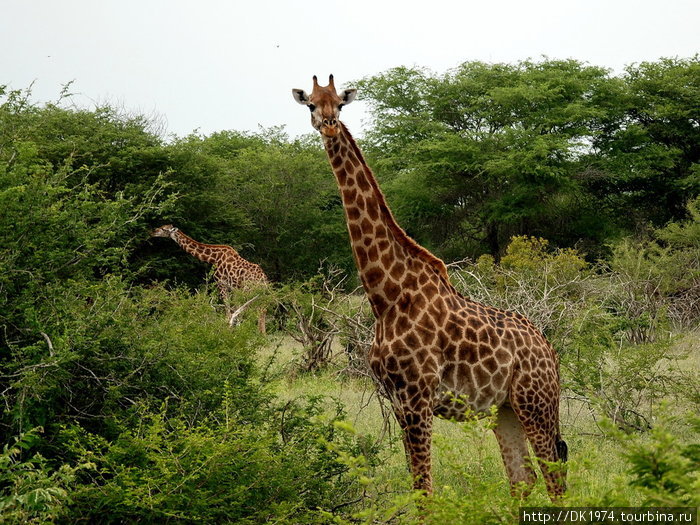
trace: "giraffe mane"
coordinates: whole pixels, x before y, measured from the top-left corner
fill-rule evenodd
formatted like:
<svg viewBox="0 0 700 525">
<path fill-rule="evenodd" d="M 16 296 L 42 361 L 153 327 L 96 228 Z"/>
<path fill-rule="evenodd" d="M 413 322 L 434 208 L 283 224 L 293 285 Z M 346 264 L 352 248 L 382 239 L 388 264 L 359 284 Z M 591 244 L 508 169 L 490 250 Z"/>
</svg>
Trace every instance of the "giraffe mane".
<svg viewBox="0 0 700 525">
<path fill-rule="evenodd" d="M 214 244 L 210 244 L 201 242 L 196 240 L 190 236 L 184 233 L 182 230 L 178 229 L 178 233 L 184 237 L 188 240 L 198 245 L 205 246 L 211 248 L 227 248 L 232 250 L 237 255 L 239 255 L 237 250 L 230 245 Z"/>
<path fill-rule="evenodd" d="M 341 120 L 340 126 L 355 154 L 361 163 L 365 172 L 372 176 L 367 178 L 377 194 L 379 207 L 386 216 L 389 229 L 402 246 L 413 256 L 420 258 L 433 268 L 443 277 L 449 281 L 449 277 L 444 262 L 424 247 L 420 245 L 407 234 L 399 225 L 396 221 L 391 210 L 388 205 L 384 195 L 378 185 L 371 169 L 366 163 L 363 155 L 345 124 Z"/>
</svg>

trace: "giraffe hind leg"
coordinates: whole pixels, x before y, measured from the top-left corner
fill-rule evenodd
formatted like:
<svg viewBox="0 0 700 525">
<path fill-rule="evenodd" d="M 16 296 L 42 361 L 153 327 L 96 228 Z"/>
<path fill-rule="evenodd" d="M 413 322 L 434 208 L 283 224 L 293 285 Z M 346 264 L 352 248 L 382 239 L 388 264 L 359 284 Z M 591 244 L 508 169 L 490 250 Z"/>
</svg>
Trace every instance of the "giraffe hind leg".
<svg viewBox="0 0 700 525">
<path fill-rule="evenodd" d="M 551 468 L 546 464 L 561 461 L 566 461 L 568 454 L 568 448 L 565 442 L 561 438 L 558 427 L 558 421 L 559 399 L 557 390 L 557 395 L 537 396 L 533 399 L 528 398 L 526 403 L 518 404 L 518 394 L 511 393 L 511 405 L 520 422 L 535 455 L 540 461 L 540 468 L 543 475 L 550 498 L 555 500 L 561 497 L 566 489 L 566 470 L 558 467 Z M 531 390 L 528 396 L 532 396 Z"/>
<path fill-rule="evenodd" d="M 568 446 L 566 442 L 558 435 L 556 444 L 557 452 L 560 461 L 564 462 L 568 461 Z"/>
<path fill-rule="evenodd" d="M 547 489 L 551 499 L 555 500 L 563 496 L 566 489 L 566 484 L 565 480 L 566 474 L 564 470 L 560 468 L 550 468 L 545 462 L 555 462 L 564 459 L 559 457 L 560 443 L 566 443 L 561 440 L 557 441 L 554 437 L 547 435 L 537 428 L 533 429 L 526 428 L 526 432 L 533 448 L 534 453 L 537 458 L 544 461 L 540 463 L 540 468 L 544 477 Z"/>
<path fill-rule="evenodd" d="M 535 473 L 528 459 L 529 454 L 526 435 L 520 422 L 513 410 L 510 406 L 501 406 L 498 411 L 496 425 L 494 429 L 511 487 L 511 495 L 525 497 L 530 491 L 536 479 Z"/>
</svg>

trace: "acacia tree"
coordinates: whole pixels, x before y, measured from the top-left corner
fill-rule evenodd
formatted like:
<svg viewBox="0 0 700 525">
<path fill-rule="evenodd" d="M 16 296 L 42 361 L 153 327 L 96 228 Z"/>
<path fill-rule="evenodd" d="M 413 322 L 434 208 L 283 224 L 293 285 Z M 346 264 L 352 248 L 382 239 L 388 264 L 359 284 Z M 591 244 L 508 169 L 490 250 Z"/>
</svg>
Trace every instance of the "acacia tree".
<svg viewBox="0 0 700 525">
<path fill-rule="evenodd" d="M 590 226 L 595 209 L 583 192 L 577 179 L 582 153 L 588 151 L 594 124 L 602 114 L 594 95 L 609 81 L 608 72 L 602 68 L 587 66 L 573 60 L 540 62 L 525 61 L 514 65 L 467 62 L 442 75 L 434 75 L 423 69 L 397 68 L 358 83 L 373 110 L 374 126 L 368 137 L 369 146 L 377 161 L 379 175 L 389 180 L 387 193 L 398 201 L 395 208 L 413 234 L 445 256 L 461 256 L 488 251 L 498 257 L 509 237 L 520 233 L 544 236 L 564 243 L 571 242 L 582 233 L 595 239 L 599 233 Z"/>
<path fill-rule="evenodd" d="M 687 218 L 686 202 L 700 194 L 700 56 L 687 59 L 666 59 L 629 66 L 620 80 L 618 89 L 611 92 L 605 120 L 593 142 L 594 148 L 590 163 L 594 175 L 587 182 L 588 189 L 609 212 L 619 218 L 628 229 L 636 229 L 648 222 L 657 227 L 662 226 L 669 221 Z"/>
<path fill-rule="evenodd" d="M 412 234 L 447 258 L 458 258 L 487 251 L 498 257 L 507 239 L 516 234 L 543 236 L 562 246 L 577 244 L 586 252 L 600 255 L 605 239 L 636 230 L 647 222 L 656 227 L 685 217 L 685 203 L 700 193 L 700 73 L 700 62 L 696 57 L 689 59 L 666 59 L 629 67 L 621 77 L 612 76 L 607 70 L 571 60 L 490 64 L 469 61 L 440 76 L 419 68 L 396 68 L 357 83 L 373 111 L 373 127 L 367 137 L 367 145 L 396 213 Z"/>
</svg>

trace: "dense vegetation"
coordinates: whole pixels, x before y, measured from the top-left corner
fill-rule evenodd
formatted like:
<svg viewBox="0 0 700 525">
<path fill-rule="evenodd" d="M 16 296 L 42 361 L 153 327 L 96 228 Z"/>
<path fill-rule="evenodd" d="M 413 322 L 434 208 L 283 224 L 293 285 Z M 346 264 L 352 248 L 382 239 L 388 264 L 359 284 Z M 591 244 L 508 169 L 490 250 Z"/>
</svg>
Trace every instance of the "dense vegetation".
<svg viewBox="0 0 700 525">
<path fill-rule="evenodd" d="M 340 199 L 322 147 L 315 136 L 290 139 L 281 128 L 251 133 L 224 131 L 207 136 L 162 137 L 155 122 L 107 106 L 84 111 L 58 103 L 31 104 L 29 92 L 0 89 L 0 442 L 0 522 L 354 522 L 412 521 L 417 515 L 396 433 L 381 437 L 383 404 L 375 398 L 360 402 L 355 394 L 371 388 L 360 358 L 371 335 L 371 317 L 356 284 Z M 472 298 L 525 313 L 547 334 L 561 354 L 565 394 L 565 433 L 572 449 L 570 505 L 698 505 L 700 463 L 697 415 L 700 303 L 700 62 L 698 57 L 632 65 L 622 76 L 571 60 L 502 64 L 466 63 L 440 76 L 419 68 L 397 68 L 356 83 L 372 110 L 373 124 L 362 143 L 401 225 L 449 264 L 455 284 Z M 498 456 L 485 442 L 490 419 L 437 430 L 437 492 L 427 506 L 429 522 L 511 522 L 521 502 L 510 498 Z M 270 311 L 267 337 L 256 332 L 254 312 L 238 326 L 229 329 L 206 266 L 179 250 L 175 243 L 147 238 L 150 228 L 171 222 L 199 241 L 234 245 L 244 257 L 261 264 L 276 285 L 258 301 Z M 544 490 L 537 490 L 527 503 L 545 505 Z"/>
<path fill-rule="evenodd" d="M 402 221 L 418 239 L 451 259 L 485 252 L 498 256 L 513 235 L 524 234 L 544 237 L 562 246 L 580 245 L 589 254 L 605 253 L 605 242 L 685 216 L 684 203 L 699 192 L 700 131 L 697 107 L 700 63 L 696 60 L 665 60 L 630 67 L 623 77 L 612 76 L 604 69 L 569 60 L 502 64 L 466 63 L 438 77 L 420 69 L 397 68 L 358 84 L 373 109 L 374 125 L 368 137 L 368 146 L 376 152 L 378 173 L 387 180 L 386 188 Z"/>
</svg>

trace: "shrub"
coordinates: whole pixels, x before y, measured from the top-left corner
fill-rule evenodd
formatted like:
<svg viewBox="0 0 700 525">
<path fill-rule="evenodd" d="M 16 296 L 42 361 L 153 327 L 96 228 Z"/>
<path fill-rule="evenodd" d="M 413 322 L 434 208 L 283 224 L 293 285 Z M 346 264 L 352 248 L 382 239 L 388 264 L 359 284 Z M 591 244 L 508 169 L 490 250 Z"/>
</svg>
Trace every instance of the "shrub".
<svg viewBox="0 0 700 525">
<path fill-rule="evenodd" d="M 125 428 L 116 439 L 109 441 L 74 425 L 66 429 L 60 437 L 78 461 L 94 464 L 94 468 L 82 470 L 78 477 L 79 484 L 72 494 L 71 516 L 106 523 L 137 521 L 160 523 L 169 521 L 257 523 L 272 522 L 316 523 L 318 509 L 331 508 L 357 490 L 355 481 L 346 475 L 347 469 L 326 446 L 328 442 L 350 454 L 358 454 L 362 448 L 360 443 L 335 430 L 333 421 L 343 415 L 339 410 L 330 421 L 320 419 L 321 401 L 312 399 L 305 404 L 294 402 L 283 406 L 265 405 L 256 407 L 266 417 L 257 423 L 251 423 L 229 412 L 225 401 L 211 419 L 197 424 L 188 423 L 185 415 L 167 416 L 166 411 L 142 413 L 139 426 Z"/>
<path fill-rule="evenodd" d="M 619 333 L 616 329 L 620 325 L 609 317 L 607 322 L 590 323 L 582 319 L 566 353 L 562 358 L 563 384 L 569 395 L 591 406 L 599 416 L 609 417 L 620 429 L 627 431 L 645 431 L 652 427 L 658 403 L 668 396 L 678 393 L 677 387 L 684 379 L 675 365 L 680 357 L 671 353 L 671 340 L 634 345 L 618 343 Z"/>
<path fill-rule="evenodd" d="M 625 451 L 625 457 L 630 464 L 630 473 L 633 477 L 631 485 L 639 490 L 642 494 L 644 505 L 663 507 L 698 507 L 700 503 L 700 418 L 693 416 L 687 418 L 687 426 L 692 434 L 690 442 L 683 442 L 670 427 L 670 418 L 666 417 L 651 433 L 651 439 L 647 441 L 637 438 L 621 438 Z"/>
<path fill-rule="evenodd" d="M 642 435 L 625 433 L 615 429 L 611 421 L 602 422 L 609 435 L 620 447 L 621 454 L 627 464 L 624 474 L 601 495 L 589 497 L 572 497 L 566 504 L 575 506 L 666 507 L 697 507 L 700 503 L 700 420 L 696 415 L 674 416 L 669 409 L 671 405 L 665 404 L 659 411 L 658 423 L 649 433 Z"/>
<path fill-rule="evenodd" d="M 10 524 L 19 523 L 49 523 L 66 513 L 66 507 L 70 500 L 68 496 L 69 489 L 75 481 L 76 469 L 63 464 L 59 469 L 52 469 L 46 459 L 37 452 L 28 458 L 28 452 L 39 439 L 41 428 L 36 428 L 18 436 L 12 445 L 5 444 L 0 455 L 0 521 Z"/>
<path fill-rule="evenodd" d="M 168 398 L 171 406 L 188 406 L 191 421 L 198 421 L 220 402 L 222 386 L 226 380 L 236 389 L 239 408 L 255 419 L 255 404 L 266 395 L 252 378 L 253 367 L 252 354 L 260 341 L 252 320 L 232 331 L 227 325 L 225 317 L 211 307 L 206 294 L 189 295 L 180 291 L 167 291 L 159 287 L 146 290 L 129 288 L 121 279 L 112 278 L 90 285 L 75 282 L 47 287 L 35 310 L 42 332 L 50 335 L 50 339 L 14 349 L 15 360 L 6 364 L 5 369 L 12 381 L 3 394 L 6 405 L 10 407 L 8 422 L 20 428 L 43 424 L 50 435 L 58 422 L 78 421 L 93 432 L 109 432 L 110 417 L 123 417 L 140 403 L 158 405 Z"/>
<path fill-rule="evenodd" d="M 481 256 L 474 264 L 467 261 L 453 265 L 452 277 L 459 290 L 466 296 L 489 305 L 521 313 L 530 319 L 558 347 L 562 347 L 571 330 L 571 322 L 586 305 L 592 290 L 590 283 L 593 276 L 587 262 L 574 250 L 550 250 L 549 244 L 545 239 L 521 236 L 512 238 L 499 266 L 490 255 Z"/>
</svg>

